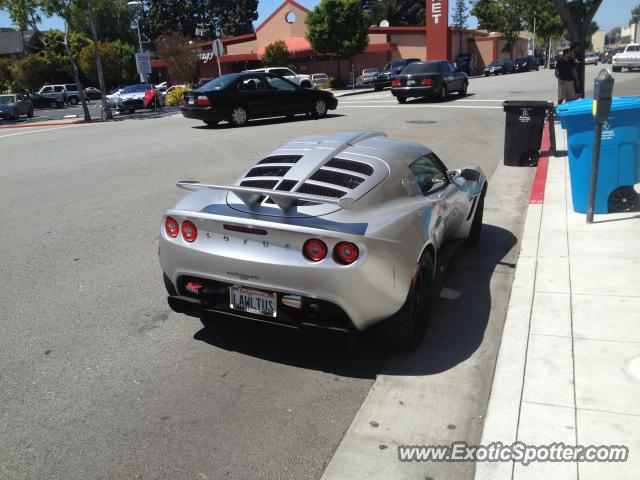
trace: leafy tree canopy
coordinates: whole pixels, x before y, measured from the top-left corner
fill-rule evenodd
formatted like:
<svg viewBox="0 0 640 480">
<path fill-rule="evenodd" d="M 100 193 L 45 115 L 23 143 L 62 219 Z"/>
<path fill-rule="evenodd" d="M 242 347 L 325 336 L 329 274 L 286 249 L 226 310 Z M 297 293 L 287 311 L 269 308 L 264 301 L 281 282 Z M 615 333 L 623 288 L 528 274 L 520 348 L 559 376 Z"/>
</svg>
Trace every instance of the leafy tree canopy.
<svg viewBox="0 0 640 480">
<path fill-rule="evenodd" d="M 286 44 L 282 39 L 273 42 L 266 46 L 261 59 L 264 64 L 270 66 L 287 66 L 289 62 L 290 53 Z"/>
<path fill-rule="evenodd" d="M 370 18 L 371 24 L 378 25 L 383 20 L 387 20 L 391 26 L 425 26 L 425 2 L 413 0 L 364 0 L 362 3 L 365 11 L 369 14 Z"/>
</svg>

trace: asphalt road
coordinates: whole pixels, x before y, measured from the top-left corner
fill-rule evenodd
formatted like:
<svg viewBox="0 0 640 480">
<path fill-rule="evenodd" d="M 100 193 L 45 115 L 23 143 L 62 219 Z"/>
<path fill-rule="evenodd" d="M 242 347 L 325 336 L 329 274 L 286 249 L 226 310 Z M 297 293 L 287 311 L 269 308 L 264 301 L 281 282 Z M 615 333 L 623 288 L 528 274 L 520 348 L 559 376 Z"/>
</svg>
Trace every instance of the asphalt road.
<svg viewBox="0 0 640 480">
<path fill-rule="evenodd" d="M 471 81 L 470 96 L 443 103 L 411 102 L 400 107 L 387 92 L 343 98 L 339 109 L 320 122 L 308 119 L 255 121 L 245 128 L 208 128 L 173 113 L 129 116 L 110 123 L 0 130 L 0 202 L 2 206 L 0 299 L 3 309 L 0 324 L 0 478 L 15 479 L 228 478 L 319 479 L 378 374 L 431 376 L 444 384 L 442 393 L 423 400 L 428 421 L 471 426 L 457 430 L 459 440 L 478 441 L 480 425 L 476 419 L 486 403 L 516 251 L 515 247 L 527 202 L 529 170 L 516 172 L 510 189 L 501 163 L 504 122 L 501 101 L 508 98 L 554 98 L 556 85 L 549 71 Z M 490 226 L 478 252 L 467 250 L 449 259 L 450 267 L 428 342 L 444 339 L 429 362 L 446 359 L 430 367 L 407 364 L 407 356 L 386 356 L 366 337 L 352 350 L 341 336 L 300 334 L 283 329 L 222 320 L 204 329 L 200 320 L 169 311 L 156 255 L 161 214 L 184 194 L 173 185 L 177 178 L 229 182 L 264 154 L 295 136 L 351 129 L 378 129 L 392 136 L 430 144 L 450 168 L 477 163 L 500 185 L 487 207 Z M 482 308 L 469 331 L 463 320 L 465 309 L 476 309 L 480 300 Z M 461 469 L 454 478 L 470 478 L 472 471 Z M 443 418 L 448 405 L 459 405 Z"/>
</svg>

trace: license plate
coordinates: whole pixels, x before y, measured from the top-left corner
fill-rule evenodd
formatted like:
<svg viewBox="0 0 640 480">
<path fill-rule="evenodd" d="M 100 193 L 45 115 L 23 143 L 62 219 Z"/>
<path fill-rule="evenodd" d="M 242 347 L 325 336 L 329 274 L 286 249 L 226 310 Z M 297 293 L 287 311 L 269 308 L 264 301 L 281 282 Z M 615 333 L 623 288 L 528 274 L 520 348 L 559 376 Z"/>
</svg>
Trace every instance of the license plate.
<svg viewBox="0 0 640 480">
<path fill-rule="evenodd" d="M 194 104 L 195 102 L 195 98 L 193 97 L 189 97 L 188 100 L 188 104 Z"/>
<path fill-rule="evenodd" d="M 415 85 L 415 80 L 407 80 L 407 85 Z"/>
<path fill-rule="evenodd" d="M 235 285 L 229 287 L 230 297 L 230 308 L 256 314 L 274 317 L 277 315 L 277 297 L 276 293 L 265 292 Z"/>
</svg>

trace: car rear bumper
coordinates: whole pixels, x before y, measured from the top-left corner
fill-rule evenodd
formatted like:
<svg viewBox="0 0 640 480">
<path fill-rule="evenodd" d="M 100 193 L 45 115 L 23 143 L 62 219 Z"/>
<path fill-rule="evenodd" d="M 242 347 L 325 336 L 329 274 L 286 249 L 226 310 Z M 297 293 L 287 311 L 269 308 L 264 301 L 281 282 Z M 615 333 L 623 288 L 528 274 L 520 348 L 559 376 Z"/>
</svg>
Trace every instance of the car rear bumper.
<svg viewBox="0 0 640 480">
<path fill-rule="evenodd" d="M 391 90 L 392 95 L 396 97 L 410 97 L 415 96 L 415 97 L 432 95 L 437 92 L 436 87 L 434 86 L 407 86 L 403 87 L 393 87 Z"/>
<path fill-rule="evenodd" d="M 397 243 L 379 239 L 370 239 L 326 230 L 304 233 L 298 231 L 272 230 L 268 236 L 256 238 L 252 235 L 229 232 L 221 233 L 212 221 L 188 215 L 198 228 L 198 239 L 191 245 L 180 238 L 169 238 L 162 228 L 159 252 L 159 260 L 165 274 L 181 295 L 181 278 L 198 278 L 222 284 L 223 292 L 217 303 L 228 301 L 228 285 L 237 285 L 277 294 L 279 303 L 285 294 L 303 297 L 305 305 L 325 302 L 333 306 L 324 308 L 339 316 L 342 311 L 346 317 L 345 323 L 356 329 L 363 330 L 389 317 L 399 310 L 406 299 L 415 262 L 407 258 L 405 248 Z M 331 258 L 331 250 L 336 243 L 343 240 L 355 242 L 360 251 L 360 257 L 351 265 L 340 265 Z M 325 259 L 316 263 L 306 260 L 302 253 L 302 244 L 308 238 L 320 238 L 328 245 L 329 253 Z M 186 218 L 170 212 L 171 216 L 180 222 Z M 235 224 L 238 219 L 228 219 Z"/>
<path fill-rule="evenodd" d="M 182 106 L 180 110 L 185 118 L 201 120 L 206 121 L 220 121 L 225 120 L 227 116 L 226 112 L 216 109 L 210 107 L 206 108 L 186 106 Z"/>
</svg>

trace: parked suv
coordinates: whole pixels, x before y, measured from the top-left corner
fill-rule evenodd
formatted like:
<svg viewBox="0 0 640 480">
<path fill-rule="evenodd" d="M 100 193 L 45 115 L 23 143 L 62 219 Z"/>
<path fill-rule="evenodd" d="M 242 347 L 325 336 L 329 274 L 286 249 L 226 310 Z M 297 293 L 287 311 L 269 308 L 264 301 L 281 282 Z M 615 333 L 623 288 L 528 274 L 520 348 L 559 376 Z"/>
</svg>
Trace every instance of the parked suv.
<svg viewBox="0 0 640 480">
<path fill-rule="evenodd" d="M 262 68 L 249 70 L 246 71 L 255 72 L 259 72 L 270 73 L 281 76 L 287 79 L 303 88 L 313 88 L 313 82 L 310 75 L 297 74 L 290 69 L 285 67 L 266 67 Z"/>
<path fill-rule="evenodd" d="M 46 85 L 41 88 L 37 93 L 46 97 L 53 98 L 59 98 L 60 95 L 62 95 L 66 103 L 74 105 L 78 104 L 80 100 L 80 94 L 75 84 L 56 84 L 54 85 Z"/>
<path fill-rule="evenodd" d="M 373 82 L 374 90 L 379 91 L 390 86 L 393 79 L 402 72 L 402 71 L 407 65 L 421 60 L 417 58 L 408 58 L 410 59 L 397 60 L 387 63 L 381 72 L 377 74 Z"/>
<path fill-rule="evenodd" d="M 33 105 L 27 93 L 10 93 L 8 94 L 0 94 L 0 118 L 18 120 L 21 115 L 26 115 L 31 119 L 34 115 Z"/>
</svg>

